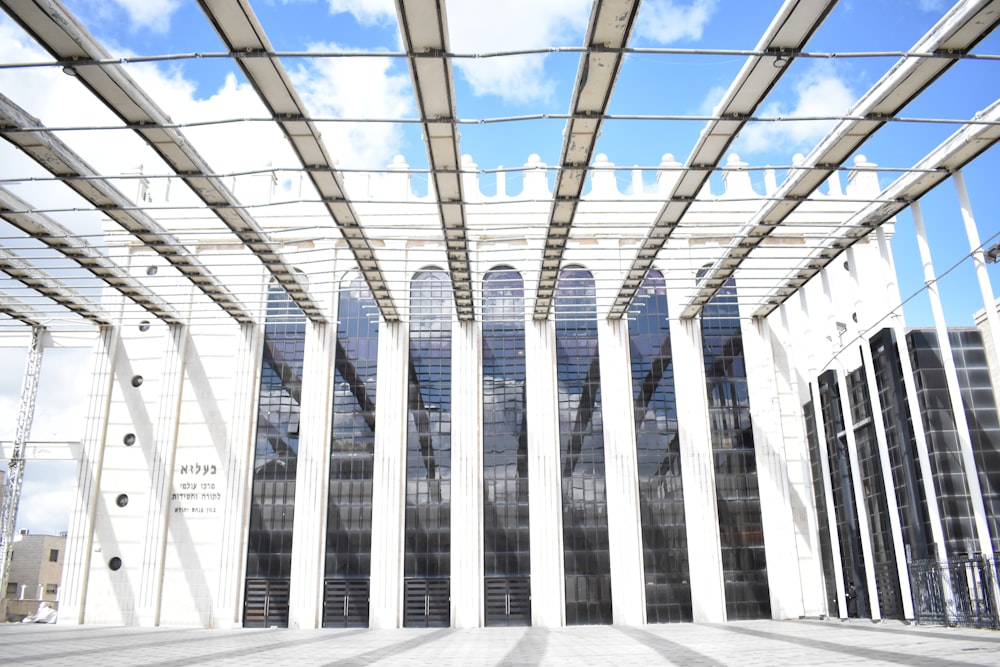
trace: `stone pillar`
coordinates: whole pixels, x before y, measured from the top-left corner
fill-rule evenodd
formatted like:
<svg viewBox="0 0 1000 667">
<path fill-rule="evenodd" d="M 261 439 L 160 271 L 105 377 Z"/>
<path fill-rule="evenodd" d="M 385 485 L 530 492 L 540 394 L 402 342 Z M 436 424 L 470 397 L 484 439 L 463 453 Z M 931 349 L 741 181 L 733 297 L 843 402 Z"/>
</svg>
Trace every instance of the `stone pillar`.
<svg viewBox="0 0 1000 667">
<path fill-rule="evenodd" d="M 254 443 L 254 430 L 263 340 L 262 329 L 258 324 L 240 324 L 238 343 L 234 359 L 234 386 L 233 409 L 224 462 L 225 486 L 219 551 L 218 584 L 212 617 L 214 626 L 224 628 L 242 625 L 241 602 L 244 588 L 243 584 L 246 562 L 246 543 L 249 519 L 249 509 Z"/>
<path fill-rule="evenodd" d="M 784 441 L 783 425 L 775 374 L 776 366 L 771 344 L 770 327 L 767 320 L 743 318 L 741 327 L 749 391 L 749 400 L 767 571 L 772 617 L 776 619 L 796 618 L 804 614 L 801 583 L 798 576 L 788 576 L 797 571 L 796 544 Z"/>
<path fill-rule="evenodd" d="M 315 629 L 321 624 L 329 475 L 335 325 L 310 321 L 306 328 L 300 412 L 299 437 L 296 471 L 289 607 L 289 628 Z"/>
<path fill-rule="evenodd" d="M 619 320 L 599 320 L 598 327 L 600 353 L 601 395 L 604 430 L 605 464 L 613 613 L 614 623 L 618 625 L 642 625 L 645 621 L 644 575 L 635 427 L 627 321 Z"/>
<path fill-rule="evenodd" d="M 565 623 L 565 586 L 563 560 L 562 506 L 560 458 L 558 390 L 556 368 L 555 324 L 550 321 L 532 321 L 525 326 L 526 367 L 530 370 L 527 385 L 528 452 L 532 625 L 544 627 L 559 627 Z"/>
<path fill-rule="evenodd" d="M 189 335 L 188 328 L 183 325 L 170 325 L 164 341 L 166 348 L 163 352 L 163 368 L 154 436 L 148 463 L 148 471 L 150 479 L 149 500 L 146 511 L 145 528 L 136 615 L 137 624 L 145 626 L 159 626 L 160 609 L 171 492 L 179 414 L 182 397 L 184 377 L 184 361 Z"/>
<path fill-rule="evenodd" d="M 119 327 L 101 327 L 94 350 L 87 416 L 83 433 L 81 458 L 77 468 L 74 505 L 69 518 L 69 526 L 60 592 L 59 622 L 70 624 L 83 623 L 93 542 L 93 530 L 100 487 L 109 411 L 120 332 Z"/>
<path fill-rule="evenodd" d="M 378 404 L 374 448 L 374 469 L 372 515 L 372 539 L 370 601 L 370 628 L 396 628 L 402 625 L 402 609 L 406 444 L 408 374 L 408 331 L 402 323 L 384 323 L 380 326 L 377 387 Z"/>
<path fill-rule="evenodd" d="M 453 325 L 452 339 L 451 506 L 451 615 L 453 627 L 462 628 L 480 627 L 483 623 L 483 564 L 482 413 L 482 381 L 479 361 L 481 354 L 481 327 L 475 322 L 458 322 Z"/>
</svg>

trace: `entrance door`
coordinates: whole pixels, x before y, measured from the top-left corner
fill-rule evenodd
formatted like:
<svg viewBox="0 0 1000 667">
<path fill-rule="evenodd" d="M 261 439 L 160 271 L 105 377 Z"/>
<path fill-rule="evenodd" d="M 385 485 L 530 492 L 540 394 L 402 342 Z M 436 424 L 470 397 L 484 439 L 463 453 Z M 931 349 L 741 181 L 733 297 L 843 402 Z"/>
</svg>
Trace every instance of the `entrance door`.
<svg viewBox="0 0 1000 667">
<path fill-rule="evenodd" d="M 490 626 L 530 626 L 531 622 L 530 587 L 530 579 L 526 577 L 514 577 L 510 578 L 485 578 L 485 625 Z"/>
<path fill-rule="evenodd" d="M 247 579 L 246 584 L 244 607 L 244 627 L 288 627 L 290 581 L 286 579 Z"/>
<path fill-rule="evenodd" d="M 450 579 L 446 578 L 426 579 L 408 579 L 404 581 L 405 604 L 404 617 L 404 627 L 450 627 Z"/>
<path fill-rule="evenodd" d="M 369 579 L 325 579 L 324 587 L 323 627 L 328 628 L 369 627 Z"/>
</svg>

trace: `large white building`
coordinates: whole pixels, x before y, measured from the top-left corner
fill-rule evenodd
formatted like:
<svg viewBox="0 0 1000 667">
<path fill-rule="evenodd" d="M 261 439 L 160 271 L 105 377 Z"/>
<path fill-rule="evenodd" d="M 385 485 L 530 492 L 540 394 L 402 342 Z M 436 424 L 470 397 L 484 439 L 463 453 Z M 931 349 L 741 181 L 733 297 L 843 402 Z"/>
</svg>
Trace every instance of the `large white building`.
<svg viewBox="0 0 1000 667">
<path fill-rule="evenodd" d="M 94 366 L 79 465 L 60 595 L 60 622 L 151 625 L 341 627 L 623 624 L 812 616 L 981 620 L 998 604 L 991 554 L 1000 547 L 999 433 L 983 343 L 979 335 L 905 330 L 890 244 L 897 215 L 945 180 L 965 189 L 959 170 L 1000 140 L 1000 101 L 970 119 L 885 188 L 859 147 L 1000 23 L 1000 1 L 960 1 L 841 118 L 812 152 L 762 176 L 728 149 L 835 3 L 785 1 L 683 163 L 668 154 L 649 169 L 622 170 L 594 150 L 640 3 L 595 1 L 557 165 L 529 156 L 515 188 L 461 156 L 444 3 L 400 0 L 397 9 L 428 153 L 426 192 L 401 156 L 381 172 L 340 173 L 247 1 L 204 1 L 203 9 L 302 163 L 297 182 L 313 199 L 289 194 L 268 170 L 224 178 L 213 173 L 183 133 L 75 17 L 56 2 L 0 2 L 24 30 L 157 153 L 176 178 L 150 182 L 140 172 L 108 180 L 15 100 L 0 96 L 0 135 L 103 213 L 105 255 L 10 190 L 0 188 L 0 218 L 72 258 L 105 282 L 98 302 L 8 251 L 3 269 L 93 324 Z M 3 312 L 33 328 L 35 349 L 70 338 L 50 328 L 36 306 L 9 297 Z M 969 240 L 988 303 L 989 281 L 970 211 Z"/>
</svg>

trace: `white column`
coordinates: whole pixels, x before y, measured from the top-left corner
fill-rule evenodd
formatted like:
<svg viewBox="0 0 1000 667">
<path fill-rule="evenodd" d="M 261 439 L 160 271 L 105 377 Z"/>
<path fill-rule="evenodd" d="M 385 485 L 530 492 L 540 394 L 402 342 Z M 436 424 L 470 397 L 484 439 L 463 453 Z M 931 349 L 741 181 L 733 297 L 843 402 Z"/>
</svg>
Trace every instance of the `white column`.
<svg viewBox="0 0 1000 667">
<path fill-rule="evenodd" d="M 59 623 L 82 624 L 86 603 L 88 579 L 93 542 L 93 531 L 97 502 L 100 490 L 104 451 L 115 364 L 120 344 L 118 327 L 101 327 L 93 353 L 93 366 L 87 413 L 82 440 L 82 453 L 77 469 L 74 504 L 69 519 L 69 527 L 62 575 Z"/>
<path fill-rule="evenodd" d="M 674 368 L 679 443 L 689 560 L 693 621 L 705 623 L 726 622 L 726 609 L 714 467 L 702 344 L 700 319 L 675 319 L 673 315 L 684 310 L 676 290 L 668 290 L 672 355 Z"/>
<path fill-rule="evenodd" d="M 334 355 L 335 324 L 307 322 L 299 416 L 300 420 L 296 470 L 289 601 L 289 628 L 310 629 L 319 627 L 321 623 L 327 520 Z"/>
<path fill-rule="evenodd" d="M 971 438 L 952 350 L 938 290 L 921 210 L 919 203 L 915 202 L 911 205 L 917 234 L 918 246 L 923 264 L 925 281 L 934 319 L 939 348 L 948 386 L 949 397 L 966 475 L 978 538 L 980 553 L 992 561 L 993 551 L 987 522 L 983 497 L 971 442 Z"/>
<path fill-rule="evenodd" d="M 408 334 L 404 324 L 383 322 L 380 327 L 378 358 L 376 427 L 374 445 L 374 470 L 372 512 L 372 539 L 370 601 L 370 628 L 396 628 L 401 626 L 402 614 L 404 504 L 406 454 Z"/>
<path fill-rule="evenodd" d="M 253 323 L 240 324 L 238 344 L 234 359 L 234 386 L 233 409 L 224 462 L 225 476 L 225 500 L 222 505 L 223 514 L 220 537 L 218 590 L 213 611 L 213 625 L 224 628 L 241 625 L 242 619 L 241 605 L 246 559 L 246 543 L 248 528 L 256 410 L 263 337 L 261 327 Z"/>
<path fill-rule="evenodd" d="M 613 616 L 613 623 L 620 625 L 642 625 L 645 621 L 645 605 L 643 559 L 634 412 L 627 321 L 619 320 L 600 320 L 598 326 L 605 463 Z"/>
<path fill-rule="evenodd" d="M 482 383 L 479 359 L 481 352 L 481 327 L 473 322 L 454 323 L 452 332 L 451 429 L 451 614 L 453 627 L 462 628 L 480 627 L 483 623 L 483 549 L 482 428 Z"/>
<path fill-rule="evenodd" d="M 565 622 L 565 587 L 563 563 L 562 502 L 560 462 L 559 417 L 555 335 L 554 324 L 550 321 L 531 321 L 525 325 L 526 368 L 530 369 L 526 386 L 528 435 L 529 531 L 531 579 L 532 625 L 543 627 L 561 627 Z"/>
<path fill-rule="evenodd" d="M 802 338 L 808 341 L 811 324 L 806 321 L 793 337 L 789 313 L 794 307 L 789 301 L 780 305 L 777 320 L 772 317 L 767 321 L 772 328 L 771 351 L 777 370 L 779 409 L 781 414 L 789 494 L 789 510 L 791 518 L 801 598 L 802 614 L 806 616 L 820 616 L 827 613 L 819 538 L 808 441 L 805 428 L 804 400 L 808 395 L 808 381 L 803 393 L 801 379 L 807 366 L 802 358 Z"/>
<path fill-rule="evenodd" d="M 161 387 L 154 436 L 149 461 L 150 497 L 147 509 L 136 619 L 140 626 L 159 626 L 161 595 L 172 482 L 179 414 L 182 397 L 186 351 L 189 335 L 187 326 L 170 324 L 165 341 Z"/>
<path fill-rule="evenodd" d="M 776 366 L 771 347 L 770 327 L 766 319 L 741 320 L 741 329 L 749 390 L 749 403 L 754 442 L 754 449 L 772 618 L 776 619 L 797 618 L 803 614 L 802 591 L 799 578 L 788 574 L 797 571 L 795 535 L 789 486 L 782 420 L 775 374 Z"/>
<path fill-rule="evenodd" d="M 1000 316 L 997 312 L 994 294 L 986 265 L 984 252 L 982 248 L 977 225 L 973 213 L 964 177 L 961 171 L 956 171 L 952 176 L 958 195 L 962 216 L 981 293 L 984 303 L 985 311 L 994 350 L 1000 351 Z"/>
</svg>

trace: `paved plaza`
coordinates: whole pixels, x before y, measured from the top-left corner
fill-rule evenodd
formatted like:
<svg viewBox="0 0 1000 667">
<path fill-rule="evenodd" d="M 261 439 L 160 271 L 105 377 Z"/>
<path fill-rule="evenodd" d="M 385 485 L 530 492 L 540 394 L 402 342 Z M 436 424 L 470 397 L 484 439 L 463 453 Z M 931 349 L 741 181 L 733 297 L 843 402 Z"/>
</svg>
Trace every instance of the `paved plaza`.
<svg viewBox="0 0 1000 667">
<path fill-rule="evenodd" d="M 786 665 L 909 665 L 951 666 L 1000 664 L 1000 631 L 906 625 L 896 622 L 798 620 L 735 622 L 723 625 L 679 624 L 638 627 L 610 626 L 581 626 L 555 629 L 525 628 L 358 630 L 330 630 L 242 629 L 220 630 L 54 625 L 0 625 L 3 664 L 171 666 L 195 665 L 419 665 L 739 665 L 744 667 Z"/>
</svg>

